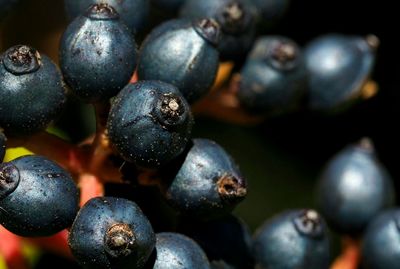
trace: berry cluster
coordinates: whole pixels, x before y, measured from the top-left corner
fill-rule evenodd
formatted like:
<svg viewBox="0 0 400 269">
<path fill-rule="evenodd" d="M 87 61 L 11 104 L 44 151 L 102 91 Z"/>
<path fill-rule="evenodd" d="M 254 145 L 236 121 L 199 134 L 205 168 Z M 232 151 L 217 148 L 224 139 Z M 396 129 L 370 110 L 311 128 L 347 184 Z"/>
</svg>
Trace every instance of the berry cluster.
<svg viewBox="0 0 400 269">
<path fill-rule="evenodd" d="M 15 45 L 0 54 L 0 225 L 0 250 L 9 268 L 28 268 L 19 254 L 21 237 L 26 237 L 34 245 L 74 259 L 82 268 L 199 268 L 326 269 L 356 268 L 360 265 L 367 269 L 397 268 L 400 257 L 400 214 L 398 209 L 387 209 L 395 204 L 395 192 L 389 172 L 377 159 L 372 141 L 366 137 L 342 150 L 324 168 L 316 188 L 316 208 L 290 209 L 267 220 L 253 236 L 245 223 L 230 212 L 248 195 L 248 182 L 228 152 L 212 140 L 192 137 L 195 116 L 205 114 L 233 123 L 258 123 L 269 117 L 275 117 L 304 110 L 336 115 L 362 100 L 374 96 L 378 88 L 370 79 L 379 42 L 374 34 L 366 37 L 328 34 L 315 39 L 303 48 L 286 36 L 262 34 L 283 16 L 289 4 L 289 0 L 101 0 L 64 0 L 66 17 L 70 20 L 60 39 L 58 66 L 48 57 L 29 45 Z M 62 117 L 69 100 L 74 98 L 93 106 L 96 114 L 96 132 L 79 144 L 49 133 L 61 132 L 52 124 Z M 329 228 L 349 239 L 342 255 L 335 260 Z M 6 17 L 20 1 L 0 0 L 0 20 Z M 154 27 L 150 22 L 153 10 L 169 18 Z M 34 153 L 11 158 L 11 149 L 20 146 Z M 349 258 L 349 249 L 357 253 Z"/>
</svg>

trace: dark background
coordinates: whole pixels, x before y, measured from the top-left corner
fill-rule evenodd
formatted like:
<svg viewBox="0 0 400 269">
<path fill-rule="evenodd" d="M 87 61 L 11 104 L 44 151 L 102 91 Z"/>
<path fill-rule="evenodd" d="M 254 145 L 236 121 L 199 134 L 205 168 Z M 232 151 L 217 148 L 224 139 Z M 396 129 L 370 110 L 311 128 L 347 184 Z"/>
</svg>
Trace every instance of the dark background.
<svg viewBox="0 0 400 269">
<path fill-rule="evenodd" d="M 250 127 L 240 127 L 206 118 L 196 118 L 195 137 L 206 137 L 216 140 L 231 153 L 242 169 L 250 184 L 249 197 L 234 211 L 239 215 L 254 229 L 261 224 L 264 219 L 286 208 L 312 207 L 314 183 L 324 164 L 332 155 L 349 143 L 354 142 L 365 136 L 371 137 L 376 146 L 379 157 L 388 168 L 398 189 L 399 187 L 400 165 L 398 165 L 399 144 L 398 139 L 400 131 L 396 130 L 399 112 L 399 91 L 400 79 L 398 33 L 398 23 L 395 5 L 389 1 L 313 0 L 292 0 L 292 4 L 283 20 L 266 33 L 286 35 L 303 45 L 318 35 L 333 32 L 360 35 L 375 34 L 381 39 L 381 45 L 378 51 L 376 67 L 372 77 L 379 83 L 380 90 L 377 96 L 356 106 L 340 115 L 324 116 L 303 112 L 288 116 L 268 120 L 262 125 Z M 1 25 L 0 47 L 2 51 L 10 46 L 20 43 L 25 43 L 33 46 L 57 61 L 57 53 L 58 41 L 66 23 L 63 13 L 63 5 L 61 0 L 32 0 L 21 3 L 14 14 L 10 15 Z M 74 108 L 66 111 L 61 123 L 74 141 L 78 140 L 93 129 L 92 114 L 86 105 L 78 109 Z M 76 106 L 77 101 L 71 101 L 71 107 Z"/>
</svg>

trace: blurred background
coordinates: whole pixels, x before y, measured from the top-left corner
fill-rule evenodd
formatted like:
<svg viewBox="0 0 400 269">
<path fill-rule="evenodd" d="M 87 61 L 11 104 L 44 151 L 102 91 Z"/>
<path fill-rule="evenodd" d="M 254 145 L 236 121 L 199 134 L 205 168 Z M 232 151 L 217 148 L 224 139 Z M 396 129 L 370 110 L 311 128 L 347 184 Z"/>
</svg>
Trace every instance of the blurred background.
<svg viewBox="0 0 400 269">
<path fill-rule="evenodd" d="M 222 145 L 235 159 L 249 182 L 249 194 L 246 200 L 235 209 L 235 214 L 243 218 L 254 231 L 266 218 L 288 208 L 314 207 L 314 186 L 320 172 L 327 160 L 345 146 L 367 136 L 373 139 L 380 160 L 388 168 L 394 179 L 397 189 L 400 188 L 399 178 L 400 174 L 399 142 L 400 132 L 397 128 L 400 105 L 400 60 L 399 45 L 395 20 L 395 1 L 373 1 L 329 0 L 293 0 L 285 18 L 264 33 L 285 35 L 304 45 L 312 39 L 320 35 L 333 32 L 359 35 L 376 34 L 381 41 L 376 66 L 372 77 L 379 85 L 379 93 L 371 99 L 359 104 L 342 114 L 326 116 L 305 112 L 267 120 L 262 124 L 255 126 L 238 126 L 206 118 L 196 118 L 194 137 L 203 137 L 213 139 Z M 32 0 L 22 2 L 10 16 L 0 24 L 0 47 L 2 51 L 13 45 L 22 43 L 30 45 L 57 61 L 59 39 L 67 24 L 63 11 L 63 0 Z M 58 124 L 73 141 L 80 141 L 94 129 L 93 114 L 90 107 L 81 104 L 76 100 L 71 100 L 69 107 Z"/>
</svg>

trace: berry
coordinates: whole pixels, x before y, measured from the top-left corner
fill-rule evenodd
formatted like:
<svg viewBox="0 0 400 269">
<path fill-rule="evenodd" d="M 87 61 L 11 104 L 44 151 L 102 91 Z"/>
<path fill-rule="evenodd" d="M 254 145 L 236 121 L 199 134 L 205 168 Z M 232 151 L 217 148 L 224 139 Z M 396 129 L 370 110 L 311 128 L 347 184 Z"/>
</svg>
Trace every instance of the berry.
<svg viewBox="0 0 400 269">
<path fill-rule="evenodd" d="M 169 233 L 166 232 L 162 233 L 158 233 L 156 236 L 157 239 L 156 244 L 156 257 L 154 262 L 153 269 L 182 269 L 186 268 L 201 269 L 209 269 L 210 267 L 208 259 L 204 252 L 198 244 L 188 237 L 181 234 L 175 233 Z"/>
<path fill-rule="evenodd" d="M 183 152 L 189 140 L 193 121 L 189 105 L 178 90 L 172 85 L 157 81 L 141 81 L 134 84 L 130 84 L 123 89 L 113 101 L 107 124 L 108 135 L 112 143 L 115 148 L 125 160 L 133 162 L 141 167 L 154 168 L 162 166 L 166 164 Z"/>
<path fill-rule="evenodd" d="M 72 20 L 85 12 L 89 6 L 96 4 L 106 4 L 112 6 L 118 13 L 121 17 L 125 24 L 129 27 L 131 32 L 135 33 L 141 30 L 145 27 L 149 11 L 149 0 L 83 0 L 78 1 L 74 0 L 64 0 L 66 14 L 69 19 Z"/>
<path fill-rule="evenodd" d="M 178 11 L 181 6 L 183 5 L 186 0 L 151 0 L 152 5 L 153 4 L 162 10 L 168 10 L 173 12 Z"/>
<path fill-rule="evenodd" d="M 363 268 L 368 269 L 395 269 L 399 267 L 400 251 L 400 210 L 397 208 L 382 212 L 382 213 L 372 220 L 365 233 L 362 240 L 362 258 Z"/>
<path fill-rule="evenodd" d="M 77 187 L 69 174 L 54 162 L 49 160 L 44 157 L 31 155 L 18 158 L 10 162 L 0 164 L 0 224 L 13 233 L 22 236 L 48 236 L 56 233 L 70 226 L 74 219 L 78 210 L 78 204 L 79 200 Z"/>
<path fill-rule="evenodd" d="M 256 113 L 278 114 L 289 111 L 298 106 L 305 91 L 307 86 L 307 73 L 300 49 L 296 43 L 286 37 L 276 36 L 258 38 L 241 71 L 241 79 L 238 93 L 238 97 L 242 105 L 251 112 Z"/>
<path fill-rule="evenodd" d="M 193 239 L 203 248 L 212 264 L 218 268 L 218 266 L 224 268 L 224 266 L 241 269 L 250 268 L 254 268 L 254 264 L 251 247 L 252 242 L 250 230 L 244 222 L 232 215 L 220 219 L 208 221 L 204 221 L 185 219 L 179 224 L 179 231 Z"/>
<path fill-rule="evenodd" d="M 151 225 L 140 209 L 135 203 L 125 199 L 110 197 L 98 197 L 90 200 L 81 208 L 71 228 L 68 240 L 68 242 L 74 256 L 81 265 L 86 268 L 142 268 L 149 257 L 154 248 L 156 239 Z"/>
<path fill-rule="evenodd" d="M 260 269 L 287 269 L 291 268 L 306 269 L 312 268 L 315 269 L 324 269 L 329 268 L 330 258 L 330 245 L 326 226 L 323 220 L 317 212 L 313 210 L 305 209 L 307 210 L 293 210 L 282 213 L 272 218 L 259 228 L 254 237 L 254 252 L 256 260 Z"/>
<path fill-rule="evenodd" d="M 207 18 L 215 19 L 221 27 L 221 39 L 218 45 L 218 49 L 220 52 L 222 58 L 228 60 L 242 58 L 250 49 L 254 40 L 255 32 L 255 15 L 252 11 L 252 7 L 247 1 L 237 0 L 205 0 L 201 1 L 195 0 L 187 0 L 182 7 L 180 12 L 180 16 L 191 20 Z"/>
<path fill-rule="evenodd" d="M 119 20 L 119 16 L 113 7 L 106 4 L 95 4 L 88 9 L 85 14 L 78 17 L 68 26 L 62 37 L 60 48 L 60 64 L 66 82 L 77 96 L 88 102 L 97 102 L 106 100 L 115 95 L 128 83 L 134 72 L 136 65 L 136 45 L 133 36 L 125 25 Z"/>
<path fill-rule="evenodd" d="M 171 84 L 177 87 L 189 103 L 192 103 L 207 93 L 211 87 L 217 74 L 219 63 L 219 54 L 214 45 L 218 42 L 219 34 L 219 25 L 213 20 L 204 19 L 193 23 L 174 20 L 166 22 L 153 30 L 142 45 L 138 62 L 138 77 L 142 80 L 160 80 Z"/>
<path fill-rule="evenodd" d="M 179 167 L 178 171 L 170 172 L 169 178 L 164 178 L 162 189 L 167 200 L 170 205 L 183 214 L 203 218 L 214 218 L 229 213 L 239 202 L 243 200 L 247 193 L 247 181 L 242 177 L 238 168 L 232 159 L 224 149 L 214 142 L 206 139 L 194 139 L 193 144 L 185 155 L 180 157 L 184 159 Z"/>
<path fill-rule="evenodd" d="M 20 136 L 28 135 L 43 130 L 54 120 L 59 116 L 66 101 L 66 92 L 60 73 L 55 65 L 47 56 L 39 54 L 39 52 L 33 48 L 23 45 L 18 45 L 9 49 L 0 56 L 0 125 L 4 130 L 7 135 Z"/>
<path fill-rule="evenodd" d="M 394 204 L 394 188 L 390 177 L 387 171 L 377 159 L 372 143 L 369 139 L 363 139 L 357 144 L 348 146 L 331 159 L 326 166 L 319 180 L 317 191 L 317 202 L 322 214 L 331 226 L 342 233 L 355 234 L 362 232 L 371 220 L 383 209 Z"/>
<path fill-rule="evenodd" d="M 316 39 L 306 46 L 305 51 L 305 59 L 307 68 L 310 74 L 309 93 L 309 105 L 311 109 L 318 110 L 333 110 L 343 108 L 356 100 L 360 97 L 363 84 L 369 77 L 375 61 L 375 50 L 378 42 L 375 36 L 370 36 L 367 38 L 329 34 Z"/>
<path fill-rule="evenodd" d="M 6 147 L 6 142 L 7 140 L 1 129 L 0 130 L 0 163 L 2 162 L 5 155 Z"/>
</svg>

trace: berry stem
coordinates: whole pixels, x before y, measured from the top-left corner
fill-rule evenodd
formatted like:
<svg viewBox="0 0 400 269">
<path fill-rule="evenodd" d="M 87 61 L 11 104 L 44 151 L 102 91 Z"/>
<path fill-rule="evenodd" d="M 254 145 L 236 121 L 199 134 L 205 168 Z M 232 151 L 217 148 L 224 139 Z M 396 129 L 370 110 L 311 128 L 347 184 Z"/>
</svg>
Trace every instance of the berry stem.
<svg viewBox="0 0 400 269">
<path fill-rule="evenodd" d="M 340 256 L 335 260 L 331 267 L 331 269 L 357 269 L 359 265 L 360 261 L 360 249 L 359 242 L 356 240 L 349 238 L 345 237 L 347 238 L 343 238 L 342 247 L 342 252 Z"/>
</svg>

